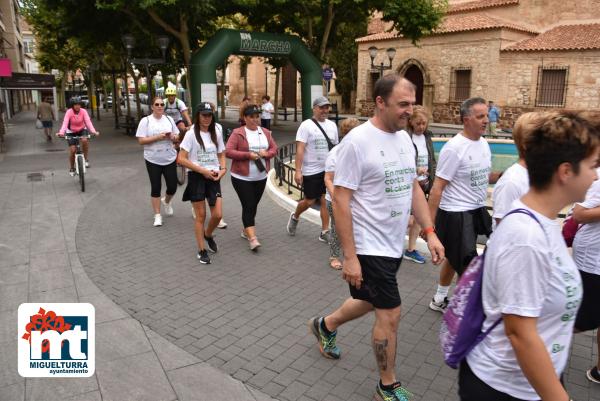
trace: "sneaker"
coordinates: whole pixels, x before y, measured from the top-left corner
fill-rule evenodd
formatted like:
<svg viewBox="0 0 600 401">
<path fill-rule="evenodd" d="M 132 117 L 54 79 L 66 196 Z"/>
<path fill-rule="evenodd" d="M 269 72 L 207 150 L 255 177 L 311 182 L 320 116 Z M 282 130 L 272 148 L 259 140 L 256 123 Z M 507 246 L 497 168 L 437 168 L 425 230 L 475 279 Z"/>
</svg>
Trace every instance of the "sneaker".
<svg viewBox="0 0 600 401">
<path fill-rule="evenodd" d="M 423 264 L 427 261 L 426 260 L 416 249 L 412 251 L 405 250 L 404 254 L 404 258 L 419 264 Z"/>
<path fill-rule="evenodd" d="M 384 390 L 381 386 L 381 380 L 377 386 L 375 396 L 375 400 L 380 401 L 409 401 L 412 394 L 404 388 L 402 387 L 400 382 L 395 382 L 393 390 Z"/>
<path fill-rule="evenodd" d="M 296 232 L 296 230 L 299 220 L 298 220 L 294 217 L 294 213 L 293 211 L 290 215 L 287 225 L 287 231 L 290 236 L 294 236 Z"/>
<path fill-rule="evenodd" d="M 218 252 L 218 248 L 217 244 L 214 239 L 214 236 L 210 237 L 204 235 L 204 238 L 205 240 L 209 251 L 213 253 L 217 253 Z"/>
<path fill-rule="evenodd" d="M 201 264 L 210 264 L 211 262 L 210 258 L 207 251 L 205 250 L 200 250 L 197 254 L 197 258 Z"/>
<path fill-rule="evenodd" d="M 324 232 L 323 231 L 321 232 L 318 238 L 319 241 L 329 244 L 329 232 L 328 230 Z"/>
<path fill-rule="evenodd" d="M 72 167 L 69 171 L 69 175 L 72 177 L 75 176 L 76 172 L 77 171 L 73 168 Z"/>
<path fill-rule="evenodd" d="M 245 239 L 249 239 L 248 238 L 244 231 L 242 231 L 240 235 L 241 237 L 241 238 Z"/>
<path fill-rule="evenodd" d="M 588 380 L 592 381 L 592 382 L 600 384 L 600 372 L 599 372 L 597 367 L 595 366 L 587 371 L 586 374 Z"/>
<path fill-rule="evenodd" d="M 221 219 L 217 227 L 217 228 L 222 229 L 226 229 L 228 225 L 223 219 Z"/>
<path fill-rule="evenodd" d="M 430 310 L 438 311 L 444 313 L 447 307 L 449 302 L 447 297 L 445 297 L 443 301 L 439 302 L 436 302 L 434 297 L 432 300 L 429 305 Z"/>
<path fill-rule="evenodd" d="M 85 163 L 85 167 L 88 168 L 90 167 L 90 165 L 89 161 L 86 160 Z"/>
<path fill-rule="evenodd" d="M 162 216 L 159 214 L 155 214 L 154 217 L 154 221 L 153 226 L 155 227 L 162 226 Z"/>
<path fill-rule="evenodd" d="M 162 199 L 161 197 L 161 202 L 164 208 L 165 212 L 167 216 L 172 216 L 174 213 L 171 203 L 173 202 L 167 203 L 164 196 Z"/>
<path fill-rule="evenodd" d="M 336 345 L 336 339 L 337 331 L 335 331 L 329 335 L 325 334 L 321 328 L 322 317 L 320 318 L 316 317 L 308 320 L 308 325 L 312 333 L 317 339 L 319 345 L 320 351 L 325 358 L 335 359 L 339 359 L 341 353 L 340 349 Z"/>
<path fill-rule="evenodd" d="M 255 251 L 256 252 L 261 245 L 257 238 L 255 237 L 249 240 L 249 247 L 251 251 Z"/>
</svg>

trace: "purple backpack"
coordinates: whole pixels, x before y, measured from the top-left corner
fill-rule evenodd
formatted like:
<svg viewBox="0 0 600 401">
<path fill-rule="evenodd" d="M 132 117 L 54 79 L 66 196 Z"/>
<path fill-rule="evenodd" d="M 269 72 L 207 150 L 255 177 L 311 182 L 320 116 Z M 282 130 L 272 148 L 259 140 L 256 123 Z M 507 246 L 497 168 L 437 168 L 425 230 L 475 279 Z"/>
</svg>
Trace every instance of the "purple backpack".
<svg viewBox="0 0 600 401">
<path fill-rule="evenodd" d="M 474 258 L 457 282 L 453 295 L 443 316 L 440 332 L 440 341 L 446 364 L 452 368 L 456 369 L 474 347 L 478 344 L 501 322 L 502 318 L 493 323 L 486 331 L 482 333 L 482 327 L 486 317 L 484 312 L 482 300 L 482 281 L 486 249 L 483 254 Z M 539 220 L 527 209 L 520 208 L 513 210 L 506 214 L 504 218 L 511 214 L 520 213 L 528 215 L 541 226 Z"/>
</svg>

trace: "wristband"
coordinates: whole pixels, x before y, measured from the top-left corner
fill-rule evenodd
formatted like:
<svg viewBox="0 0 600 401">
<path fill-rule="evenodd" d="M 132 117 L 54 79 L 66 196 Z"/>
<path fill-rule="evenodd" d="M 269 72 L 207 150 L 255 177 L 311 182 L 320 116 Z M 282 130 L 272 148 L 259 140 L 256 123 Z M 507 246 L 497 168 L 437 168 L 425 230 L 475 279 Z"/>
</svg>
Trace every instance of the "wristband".
<svg viewBox="0 0 600 401">
<path fill-rule="evenodd" d="M 435 227 L 433 226 L 429 226 L 431 227 L 424 228 L 422 231 L 422 235 L 424 236 L 428 235 L 432 233 L 436 233 Z"/>
</svg>

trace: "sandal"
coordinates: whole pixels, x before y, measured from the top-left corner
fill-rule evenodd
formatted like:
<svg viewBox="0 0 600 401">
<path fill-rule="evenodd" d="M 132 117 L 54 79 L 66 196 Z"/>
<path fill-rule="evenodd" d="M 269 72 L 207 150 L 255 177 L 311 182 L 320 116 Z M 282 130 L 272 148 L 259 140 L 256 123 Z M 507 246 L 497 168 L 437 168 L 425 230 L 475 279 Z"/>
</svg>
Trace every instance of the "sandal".
<svg viewBox="0 0 600 401">
<path fill-rule="evenodd" d="M 337 270 L 341 270 L 343 267 L 342 263 L 336 258 L 330 258 L 329 263 L 329 265 L 332 269 Z"/>
</svg>

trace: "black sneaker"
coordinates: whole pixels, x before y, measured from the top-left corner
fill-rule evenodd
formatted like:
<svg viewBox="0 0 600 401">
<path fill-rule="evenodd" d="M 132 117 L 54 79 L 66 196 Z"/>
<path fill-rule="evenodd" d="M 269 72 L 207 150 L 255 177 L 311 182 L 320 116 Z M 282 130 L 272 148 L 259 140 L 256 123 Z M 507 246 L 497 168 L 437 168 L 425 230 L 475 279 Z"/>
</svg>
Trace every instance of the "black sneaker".
<svg viewBox="0 0 600 401">
<path fill-rule="evenodd" d="M 198 259 L 200 263 L 205 264 L 210 264 L 211 262 L 210 258 L 207 251 L 205 250 L 200 250 L 197 255 L 197 259 Z"/>
<path fill-rule="evenodd" d="M 218 247 L 217 244 L 214 239 L 214 236 L 210 237 L 204 235 L 204 238 L 206 242 L 208 249 L 210 252 L 215 253 L 218 251 Z"/>
<path fill-rule="evenodd" d="M 587 371 L 586 374 L 588 380 L 592 381 L 592 382 L 600 384 L 600 372 L 599 372 L 597 367 L 595 366 Z"/>
</svg>

